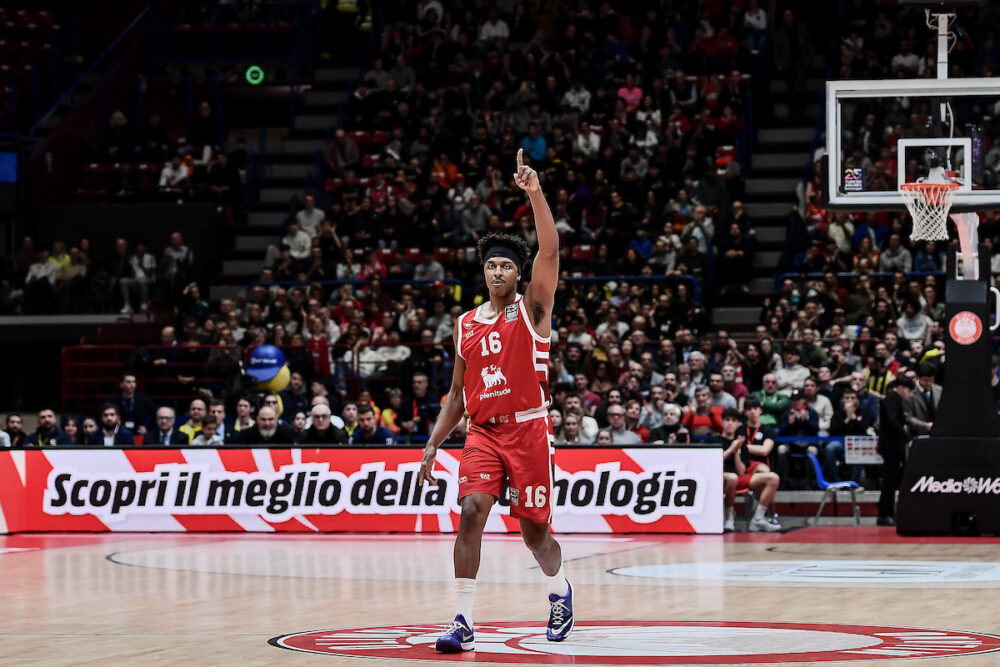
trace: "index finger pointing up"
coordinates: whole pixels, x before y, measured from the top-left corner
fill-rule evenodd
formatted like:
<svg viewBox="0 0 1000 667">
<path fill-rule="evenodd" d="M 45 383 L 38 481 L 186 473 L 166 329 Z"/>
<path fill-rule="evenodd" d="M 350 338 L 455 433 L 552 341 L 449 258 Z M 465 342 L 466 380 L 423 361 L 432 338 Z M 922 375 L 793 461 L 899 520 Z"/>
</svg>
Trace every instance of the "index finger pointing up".
<svg viewBox="0 0 1000 667">
<path fill-rule="evenodd" d="M 523 165 L 523 148 L 518 150 L 517 155 L 517 166 L 519 170 Z"/>
</svg>

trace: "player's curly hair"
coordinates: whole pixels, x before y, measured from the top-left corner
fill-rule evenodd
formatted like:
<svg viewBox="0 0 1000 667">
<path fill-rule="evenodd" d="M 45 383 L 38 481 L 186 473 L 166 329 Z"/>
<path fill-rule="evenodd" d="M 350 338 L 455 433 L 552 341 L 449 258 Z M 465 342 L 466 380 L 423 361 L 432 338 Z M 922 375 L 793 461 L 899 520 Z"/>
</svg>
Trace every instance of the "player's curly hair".
<svg viewBox="0 0 1000 667">
<path fill-rule="evenodd" d="M 522 237 L 507 233 L 502 233 L 494 232 L 484 236 L 477 242 L 477 252 L 480 264 L 485 264 L 484 256 L 490 248 L 496 245 L 502 245 L 508 247 L 518 255 L 513 259 L 517 259 L 522 268 L 522 274 L 527 274 L 529 268 L 531 257 L 531 252 L 529 247 L 526 242 Z"/>
</svg>

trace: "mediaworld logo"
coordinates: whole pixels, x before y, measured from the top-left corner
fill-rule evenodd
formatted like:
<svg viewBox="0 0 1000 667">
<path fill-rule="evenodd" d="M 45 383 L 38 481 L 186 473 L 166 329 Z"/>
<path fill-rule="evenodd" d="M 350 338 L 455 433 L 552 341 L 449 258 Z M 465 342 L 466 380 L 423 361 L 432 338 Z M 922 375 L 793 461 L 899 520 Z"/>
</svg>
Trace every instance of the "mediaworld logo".
<svg viewBox="0 0 1000 667">
<path fill-rule="evenodd" d="M 953 478 L 942 480 L 937 480 L 932 476 L 923 476 L 911 487 L 910 492 L 949 494 L 989 494 L 996 495 L 1000 494 L 1000 477 L 967 477 L 963 480 L 957 480 Z"/>
</svg>

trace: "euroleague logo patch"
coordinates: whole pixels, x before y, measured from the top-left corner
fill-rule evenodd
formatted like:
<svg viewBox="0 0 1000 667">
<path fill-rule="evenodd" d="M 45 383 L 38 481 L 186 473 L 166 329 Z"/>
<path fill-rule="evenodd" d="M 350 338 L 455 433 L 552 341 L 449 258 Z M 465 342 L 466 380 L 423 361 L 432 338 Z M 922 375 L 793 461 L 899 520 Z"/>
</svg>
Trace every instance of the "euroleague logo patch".
<svg viewBox="0 0 1000 667">
<path fill-rule="evenodd" d="M 953 340 L 957 343 L 963 345 L 969 345 L 975 343 L 980 337 L 983 331 L 983 326 L 981 320 L 976 314 L 969 311 L 961 311 L 951 318 L 949 325 L 949 332 Z"/>
<path fill-rule="evenodd" d="M 426 660 L 456 662 L 482 661 L 507 664 L 612 664 L 616 665 L 769 663 L 879 660 L 979 654 L 1000 650 L 1000 637 L 988 634 L 885 626 L 738 621 L 728 622 L 696 621 L 578 621 L 574 630 L 564 642 L 548 642 L 543 622 L 484 622 L 475 625 L 475 653 L 442 654 L 435 651 L 434 644 L 445 624 L 382 626 L 316 631 L 278 636 L 268 642 L 285 649 L 344 657 L 389 658 L 410 661 Z"/>
</svg>

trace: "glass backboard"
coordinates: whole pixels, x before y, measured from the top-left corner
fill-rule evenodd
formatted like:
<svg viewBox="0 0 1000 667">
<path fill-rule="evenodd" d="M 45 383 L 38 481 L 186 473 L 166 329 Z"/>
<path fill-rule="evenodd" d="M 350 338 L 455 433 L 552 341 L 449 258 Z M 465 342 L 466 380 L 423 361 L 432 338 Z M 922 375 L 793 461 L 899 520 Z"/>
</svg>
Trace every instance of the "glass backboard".
<svg viewBox="0 0 1000 667">
<path fill-rule="evenodd" d="M 956 212 L 1000 209 L 1000 146 L 992 153 L 988 153 L 994 138 L 1000 134 L 1000 78 L 853 80 L 827 82 L 826 113 L 825 197 L 829 207 L 855 209 L 903 209 L 904 203 L 898 192 L 902 183 L 926 180 L 953 180 L 960 184 L 952 210 Z"/>
</svg>

